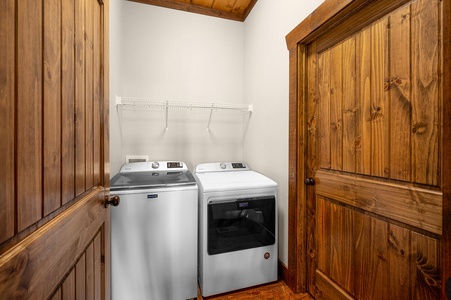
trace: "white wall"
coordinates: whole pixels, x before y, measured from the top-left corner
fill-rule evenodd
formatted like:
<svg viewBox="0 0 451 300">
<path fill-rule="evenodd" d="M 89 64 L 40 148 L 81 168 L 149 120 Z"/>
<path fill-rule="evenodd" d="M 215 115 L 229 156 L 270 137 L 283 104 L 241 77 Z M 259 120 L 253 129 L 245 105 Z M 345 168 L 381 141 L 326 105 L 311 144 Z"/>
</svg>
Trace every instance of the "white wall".
<svg viewBox="0 0 451 300">
<path fill-rule="evenodd" d="M 116 95 L 127 97 L 141 97 L 162 100 L 196 102 L 243 103 L 243 35 L 244 27 L 243 23 L 237 22 L 121 0 L 122 4 L 122 16 L 120 50 L 121 74 L 112 74 L 121 88 Z M 148 155 L 151 160 L 180 160 L 186 162 L 191 169 L 200 162 L 242 160 L 243 123 L 247 120 L 241 115 L 214 111 L 209 130 L 207 131 L 210 110 L 194 111 L 181 109 L 169 112 L 167 131 L 166 126 L 165 112 L 161 110 L 149 112 L 130 111 L 111 109 L 113 123 L 117 120 L 117 124 L 112 124 L 113 128 L 118 130 L 122 146 L 111 150 L 111 156 L 116 159 L 110 161 L 113 175 L 125 161 L 125 155 Z"/>
<path fill-rule="evenodd" d="M 290 0 L 277 1 L 259 0 L 244 23 L 216 18 L 121 0 L 112 0 L 111 4 L 110 47 L 110 112 L 111 174 L 114 175 L 125 161 L 125 154 L 147 155 L 153 160 L 183 160 L 192 168 L 200 162 L 229 161 L 245 161 L 255 170 L 267 175 L 279 184 L 279 258 L 288 265 L 287 217 L 288 195 L 288 55 L 284 36 L 323 1 L 317 0 L 306 1 Z M 183 110 L 170 112 L 168 122 L 169 130 L 165 130 L 166 123 L 164 111 L 141 112 L 117 111 L 115 104 L 115 95 L 133 97 L 146 97 L 158 100 L 175 100 L 201 102 L 252 103 L 255 109 L 251 116 L 214 112 L 209 131 L 206 130 L 209 115 L 209 111 L 196 112 Z"/>
<path fill-rule="evenodd" d="M 289 85 L 289 55 L 284 37 L 319 5 L 324 1 L 320 0 L 303 1 L 293 0 L 280 0 L 276 1 L 260 0 L 256 4 L 245 22 L 244 45 L 244 102 L 254 104 L 254 112 L 245 135 L 243 146 L 243 157 L 253 169 L 267 175 L 279 184 L 279 259 L 288 266 L 288 117 Z"/>
<path fill-rule="evenodd" d="M 117 173 L 121 165 L 122 147 L 122 143 L 119 125 L 118 115 L 116 112 L 115 100 L 115 95 L 122 95 L 122 81 L 121 76 L 122 72 L 121 65 L 121 60 L 123 56 L 121 51 L 122 39 L 122 30 L 124 22 L 122 11 L 123 11 L 123 1 L 112 0 L 114 1 L 110 1 L 110 46 L 109 44 L 110 56 L 109 60 L 110 62 L 110 74 L 109 78 L 110 88 L 110 104 L 109 108 L 110 112 L 110 167 L 111 177 Z"/>
</svg>

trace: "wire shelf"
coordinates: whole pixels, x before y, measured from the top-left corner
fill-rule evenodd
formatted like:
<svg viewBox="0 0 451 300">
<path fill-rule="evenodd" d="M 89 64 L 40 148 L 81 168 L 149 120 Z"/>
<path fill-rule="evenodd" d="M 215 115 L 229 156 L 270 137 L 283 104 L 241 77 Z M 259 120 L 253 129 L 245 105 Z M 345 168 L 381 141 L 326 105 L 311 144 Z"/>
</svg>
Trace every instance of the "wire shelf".
<svg viewBox="0 0 451 300">
<path fill-rule="evenodd" d="M 253 108 L 252 104 L 219 103 L 215 102 L 187 102 L 179 101 L 159 100 L 155 100 L 147 98 L 125 97 L 116 96 L 116 105 L 122 109 L 136 111 L 161 111 L 166 113 L 166 130 L 168 130 L 168 120 L 169 110 L 177 109 L 200 110 L 209 111 L 209 118 L 207 126 L 207 130 L 209 130 L 212 114 L 214 110 L 220 110 L 233 111 L 241 113 L 253 113 Z"/>
</svg>

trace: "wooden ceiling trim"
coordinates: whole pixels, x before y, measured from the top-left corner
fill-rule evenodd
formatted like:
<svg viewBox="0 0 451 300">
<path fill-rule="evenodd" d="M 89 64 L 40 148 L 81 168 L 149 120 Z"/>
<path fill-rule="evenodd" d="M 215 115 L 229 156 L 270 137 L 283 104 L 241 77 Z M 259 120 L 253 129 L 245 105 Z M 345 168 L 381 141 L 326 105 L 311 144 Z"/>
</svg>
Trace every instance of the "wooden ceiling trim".
<svg viewBox="0 0 451 300">
<path fill-rule="evenodd" d="M 203 0 L 133 0 L 127 0 L 129 1 L 152 5 L 189 12 L 227 19 L 237 21 L 243 22 L 246 18 L 257 1 L 258 0 L 228 0 L 220 2 L 221 1 Z"/>
<path fill-rule="evenodd" d="M 255 5 L 257 1 L 258 0 L 251 0 L 244 11 L 243 17 L 243 21 L 246 20 L 247 17 Z"/>
</svg>

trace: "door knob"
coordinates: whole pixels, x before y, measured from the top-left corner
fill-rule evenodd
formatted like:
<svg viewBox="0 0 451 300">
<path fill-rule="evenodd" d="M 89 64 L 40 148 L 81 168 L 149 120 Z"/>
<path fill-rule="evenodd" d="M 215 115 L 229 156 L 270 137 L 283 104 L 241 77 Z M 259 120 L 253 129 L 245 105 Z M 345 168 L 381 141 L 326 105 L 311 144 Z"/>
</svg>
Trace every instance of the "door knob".
<svg viewBox="0 0 451 300">
<path fill-rule="evenodd" d="M 315 185 L 315 181 L 314 178 L 306 178 L 304 181 L 305 185 L 311 185 L 311 186 Z"/>
<path fill-rule="evenodd" d="M 106 196 L 105 198 L 105 202 L 104 204 L 105 208 L 109 205 L 115 206 L 115 207 L 119 205 L 120 203 L 120 197 L 116 195 L 114 196 L 110 196 L 112 197 Z"/>
</svg>

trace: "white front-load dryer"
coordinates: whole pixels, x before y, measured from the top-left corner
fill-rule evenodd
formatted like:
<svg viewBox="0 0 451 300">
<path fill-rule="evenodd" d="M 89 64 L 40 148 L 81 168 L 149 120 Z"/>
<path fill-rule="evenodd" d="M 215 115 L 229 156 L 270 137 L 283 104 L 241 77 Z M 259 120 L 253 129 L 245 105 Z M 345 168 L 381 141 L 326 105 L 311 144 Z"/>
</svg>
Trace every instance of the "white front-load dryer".
<svg viewBox="0 0 451 300">
<path fill-rule="evenodd" d="M 212 163 L 197 165 L 194 174 L 199 187 L 199 282 L 202 294 L 204 297 L 270 282 L 277 280 L 277 241 L 277 185 L 274 181 L 259 173 L 251 170 L 243 163 Z"/>
</svg>

